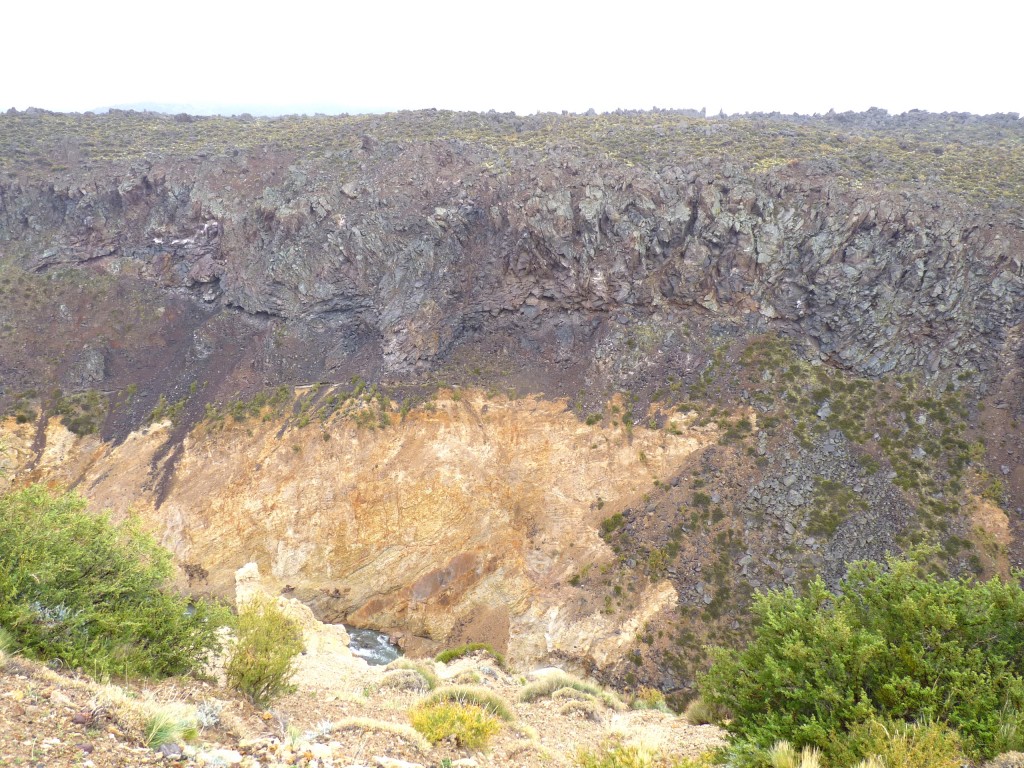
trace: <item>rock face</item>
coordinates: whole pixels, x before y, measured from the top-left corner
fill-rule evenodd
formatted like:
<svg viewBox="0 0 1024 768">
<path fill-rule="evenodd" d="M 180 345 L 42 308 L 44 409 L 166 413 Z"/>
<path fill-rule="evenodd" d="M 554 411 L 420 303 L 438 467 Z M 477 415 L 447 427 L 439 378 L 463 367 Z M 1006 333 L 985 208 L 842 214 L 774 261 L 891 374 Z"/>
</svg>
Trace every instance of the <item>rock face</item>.
<svg viewBox="0 0 1024 768">
<path fill-rule="evenodd" d="M 456 349 L 497 333 L 558 363 L 592 364 L 596 344 L 609 337 L 616 316 L 632 321 L 653 316 L 665 327 L 686 325 L 693 316 L 772 328 L 809 341 L 822 358 L 857 372 L 981 370 L 993 363 L 1009 329 L 1021 325 L 1024 294 L 1021 218 L 971 207 L 936 185 L 928 189 L 845 185 L 814 164 L 751 173 L 718 161 L 681 156 L 656 167 L 582 158 L 561 147 L 542 160 L 524 149 L 498 153 L 485 143 L 430 141 L 374 143 L 372 149 L 349 149 L 339 123 L 342 166 L 329 159 L 249 151 L 191 161 L 174 154 L 39 182 L 0 181 L 0 243 L 30 271 L 52 271 L 66 265 L 87 265 L 189 296 L 209 310 L 236 309 L 256 318 L 290 321 L 301 327 L 307 370 L 328 371 L 365 352 L 380 375 L 391 376 L 436 369 Z M 199 341 L 193 355 L 214 354 Z M 87 363 L 87 377 L 103 367 Z"/>
<path fill-rule="evenodd" d="M 1024 126 L 1015 116 L 846 115 L 712 119 L 689 113 L 517 117 L 429 112 L 370 117 L 181 120 L 140 114 L 66 116 L 37 113 L 0 115 L 0 212 L 0 406 L 8 416 L 0 459 L 7 483 L 41 480 L 72 485 L 119 516 L 133 509 L 174 553 L 188 589 L 230 597 L 237 567 L 256 562 L 270 592 L 295 597 L 326 622 L 344 620 L 393 632 L 418 653 L 463 640 L 489 640 L 523 663 L 558 657 L 680 690 L 696 666 L 682 657 L 706 624 L 733 638 L 741 628 L 728 609 L 756 588 L 799 584 L 819 572 L 835 584 L 849 560 L 901 548 L 927 505 L 957 567 L 1001 572 L 1024 561 L 1024 471 L 1019 424 L 1024 421 Z M 759 380 L 744 368 L 743 347 L 754 338 L 783 337 L 796 357 L 769 361 Z M 849 416 L 882 412 L 856 395 L 850 376 L 885 381 L 892 408 L 867 432 Z M 334 419 L 342 387 L 370 392 L 345 419 Z M 1001 546 L 966 555 L 979 530 Z M 285 392 L 278 411 L 262 410 L 274 390 Z M 967 509 L 983 493 L 1000 510 Z"/>
<path fill-rule="evenodd" d="M 306 625 L 313 621 L 309 605 L 323 621 L 371 626 L 401 634 L 407 647 L 423 652 L 469 640 L 490 642 L 524 665 L 556 654 L 603 666 L 617 659 L 635 635 L 622 631 L 622 616 L 605 614 L 601 598 L 566 583 L 579 570 L 613 562 L 612 553 L 598 535 L 598 521 L 633 497 L 637 477 L 663 482 L 679 462 L 717 437 L 715 429 L 699 429 L 676 435 L 642 429 L 631 432 L 586 426 L 561 404 L 532 399 L 488 399 L 478 393 L 410 412 L 405 421 L 386 430 L 369 431 L 344 422 L 321 428 L 287 428 L 273 421 L 215 431 L 203 426 L 186 439 L 170 490 L 158 507 L 152 480 L 153 459 L 171 436 L 165 425 L 134 433 L 119 446 L 79 440 L 54 422 L 35 476 L 81 487 L 97 507 L 140 514 L 182 566 L 183 587 L 241 602 L 256 589 L 287 597 Z M 673 602 L 674 589 L 663 582 L 641 596 L 632 623 L 639 625 Z M 31 457 L 29 429 L 11 429 L 7 441 L 16 460 Z M 15 482 L 27 474 L 23 464 L 7 478 Z"/>
</svg>

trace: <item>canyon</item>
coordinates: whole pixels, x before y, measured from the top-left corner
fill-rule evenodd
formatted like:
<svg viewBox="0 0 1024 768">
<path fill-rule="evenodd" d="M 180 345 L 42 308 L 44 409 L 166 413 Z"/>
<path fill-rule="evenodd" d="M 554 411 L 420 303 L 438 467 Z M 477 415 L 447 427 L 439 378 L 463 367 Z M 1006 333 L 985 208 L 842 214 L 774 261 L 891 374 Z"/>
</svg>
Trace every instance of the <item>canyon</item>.
<svg viewBox="0 0 1024 768">
<path fill-rule="evenodd" d="M 708 642 L 735 642 L 747 631 L 746 605 L 755 589 L 803 585 L 817 574 L 837 584 L 848 561 L 931 542 L 949 573 L 1005 574 L 1022 563 L 1024 381 L 1024 127 L 1016 116 L 834 114 L 809 118 L 763 115 L 715 118 L 689 112 L 514 116 L 430 111 L 379 116 L 202 118 L 115 111 L 106 115 L 61 115 L 31 110 L 0 115 L 0 386 L 3 486 L 42 482 L 73 488 L 118 519 L 134 513 L 175 556 L 181 589 L 231 600 L 236 569 L 255 561 L 272 588 L 308 604 L 320 619 L 386 630 L 414 656 L 464 641 L 489 641 L 523 667 L 555 661 L 632 686 L 650 683 L 685 701 Z"/>
</svg>

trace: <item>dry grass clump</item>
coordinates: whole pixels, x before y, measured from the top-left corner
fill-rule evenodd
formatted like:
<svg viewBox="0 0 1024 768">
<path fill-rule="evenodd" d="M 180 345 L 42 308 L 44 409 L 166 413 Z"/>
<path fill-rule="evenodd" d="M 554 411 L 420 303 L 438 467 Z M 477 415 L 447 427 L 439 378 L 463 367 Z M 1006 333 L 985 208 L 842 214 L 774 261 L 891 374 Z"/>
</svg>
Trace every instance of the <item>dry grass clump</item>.
<svg viewBox="0 0 1024 768">
<path fill-rule="evenodd" d="M 334 731 L 355 730 L 389 734 L 399 738 L 414 746 L 420 753 L 428 753 L 431 748 L 430 742 L 414 728 L 407 725 L 363 717 L 346 717 L 332 723 L 323 725 L 320 729 L 325 737 Z"/>
<path fill-rule="evenodd" d="M 1024 753 L 1016 751 L 1012 751 L 999 755 L 983 765 L 983 768 L 1024 768 Z M 860 766 L 857 768 L 869 768 Z"/>
<path fill-rule="evenodd" d="M 424 677 L 412 669 L 392 669 L 385 672 L 378 686 L 382 689 L 422 693 L 430 690 L 430 685 Z"/>
<path fill-rule="evenodd" d="M 574 754 L 573 760 L 577 768 L 709 768 L 710 762 L 704 758 L 690 758 L 674 756 L 647 744 L 633 741 L 625 742 L 619 737 L 611 737 L 603 742 L 595 749 L 581 749 Z"/>
<path fill-rule="evenodd" d="M 631 708 L 635 710 L 654 710 L 664 712 L 670 712 L 665 698 L 661 691 L 651 687 L 643 687 L 634 696 L 630 704 Z"/>
<path fill-rule="evenodd" d="M 579 716 L 584 718 L 593 722 L 601 722 L 603 708 L 598 705 L 595 701 L 574 700 L 570 699 L 561 705 L 558 710 L 559 714 L 563 716 Z"/>
<path fill-rule="evenodd" d="M 165 744 L 186 742 L 193 741 L 198 738 L 199 726 L 195 708 L 179 704 L 170 704 L 153 707 L 144 722 L 143 743 L 151 749 L 158 749 Z"/>
<path fill-rule="evenodd" d="M 821 755 L 819 750 L 813 747 L 805 747 L 799 752 L 787 741 L 782 740 L 776 743 L 768 752 L 768 758 L 772 768 L 821 768 Z"/>
<path fill-rule="evenodd" d="M 476 652 L 482 652 L 486 653 L 492 657 L 499 668 L 506 669 L 506 662 L 504 656 L 493 648 L 490 644 L 477 642 L 462 645 L 443 651 L 436 656 L 435 660 L 445 664 Z"/>
<path fill-rule="evenodd" d="M 727 711 L 723 708 L 717 705 L 710 703 L 699 697 L 692 700 L 687 706 L 683 713 L 684 718 L 690 725 L 708 725 L 706 724 L 718 725 L 727 720 L 729 716 Z"/>
<path fill-rule="evenodd" d="M 568 689 L 591 696 L 609 708 L 620 711 L 626 708 L 620 699 L 613 693 L 604 689 L 597 684 L 585 681 L 563 672 L 553 672 L 524 687 L 520 694 L 520 701 L 529 703 L 541 698 L 552 697 L 561 690 Z M 562 694 L 563 696 L 572 694 Z"/>
<path fill-rule="evenodd" d="M 425 665 L 403 658 L 399 658 L 387 665 L 387 670 L 410 670 L 422 677 L 427 684 L 427 690 L 432 690 L 438 687 L 440 681 L 435 672 Z"/>
<path fill-rule="evenodd" d="M 507 722 L 512 722 L 515 718 L 510 706 L 502 697 L 485 688 L 474 686 L 451 686 L 442 688 L 436 690 L 421 702 L 421 707 L 444 703 L 453 703 L 476 706 L 487 713 Z"/>
</svg>

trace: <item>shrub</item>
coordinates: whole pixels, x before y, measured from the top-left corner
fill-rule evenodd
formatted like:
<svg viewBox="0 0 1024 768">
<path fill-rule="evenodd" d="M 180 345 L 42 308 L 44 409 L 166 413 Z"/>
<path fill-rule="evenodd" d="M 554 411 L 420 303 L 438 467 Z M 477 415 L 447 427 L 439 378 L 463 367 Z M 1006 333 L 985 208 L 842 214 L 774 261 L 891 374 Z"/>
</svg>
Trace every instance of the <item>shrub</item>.
<svg viewBox="0 0 1024 768">
<path fill-rule="evenodd" d="M 290 682 L 295 670 L 295 660 L 304 648 L 301 627 L 284 613 L 274 600 L 258 595 L 244 605 L 239 613 L 236 640 L 231 649 L 226 668 L 227 683 L 258 706 L 265 706 L 274 698 L 294 690 Z"/>
<path fill-rule="evenodd" d="M 477 705 L 452 702 L 439 702 L 420 705 L 410 713 L 413 728 L 423 734 L 432 744 L 451 737 L 462 747 L 473 750 L 485 748 L 491 737 L 497 734 L 501 728 L 501 721 Z"/>
<path fill-rule="evenodd" d="M 784 738 L 799 746 L 819 746 L 829 757 L 851 727 L 871 721 L 912 721 L 926 716 L 957 730 L 969 755 L 988 758 L 996 751 L 995 736 L 1006 717 L 1004 706 L 1016 709 L 1024 699 L 1024 664 L 1019 627 L 1024 620 L 1024 594 L 1018 585 L 995 581 L 977 583 L 966 578 L 941 580 L 926 570 L 925 561 L 935 550 L 917 550 L 910 559 L 888 558 L 887 567 L 866 560 L 850 564 L 841 594 L 832 594 L 819 578 L 799 598 L 791 590 L 758 594 L 754 601 L 755 637 L 744 650 L 712 649 L 713 668 L 700 679 L 704 699 L 729 709 L 734 716 L 727 726 L 734 746 L 744 742 L 764 748 Z"/>
<path fill-rule="evenodd" d="M 157 677 L 185 674 L 201 668 L 220 647 L 216 629 L 230 619 L 227 610 L 204 601 L 191 604 L 166 588 L 172 573 L 170 555 L 141 530 L 134 519 L 115 526 L 107 516 L 87 514 L 84 500 L 75 494 L 53 495 L 40 485 L 0 497 L 0 622 L 26 655 L 44 659 L 60 659 L 66 666 L 80 667 L 97 676 L 123 675 Z"/>
<path fill-rule="evenodd" d="M 436 661 L 447 664 L 452 661 L 478 651 L 482 651 L 488 654 L 492 657 L 499 668 L 504 669 L 506 664 L 504 656 L 498 652 L 489 643 L 475 642 L 462 645 L 449 649 L 443 651 L 436 656 Z"/>
</svg>

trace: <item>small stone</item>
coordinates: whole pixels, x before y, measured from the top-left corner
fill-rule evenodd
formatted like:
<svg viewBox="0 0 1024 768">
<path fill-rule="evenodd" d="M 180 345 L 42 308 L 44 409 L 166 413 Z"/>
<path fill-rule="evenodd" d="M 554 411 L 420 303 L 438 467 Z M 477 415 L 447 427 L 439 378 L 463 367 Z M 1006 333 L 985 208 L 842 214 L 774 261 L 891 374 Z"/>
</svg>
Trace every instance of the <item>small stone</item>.
<svg viewBox="0 0 1024 768">
<path fill-rule="evenodd" d="M 1000 470 L 1001 472 L 1004 476 L 1010 474 L 1010 468 L 1006 465 L 1001 465 Z"/>
<path fill-rule="evenodd" d="M 830 403 L 826 400 L 818 410 L 816 415 L 822 420 L 828 419 L 832 414 Z"/>
<path fill-rule="evenodd" d="M 375 756 L 374 761 L 379 768 L 424 768 L 421 764 L 384 756 Z"/>
<path fill-rule="evenodd" d="M 182 749 L 178 744 L 171 742 L 161 745 L 157 751 L 160 754 L 165 757 L 178 757 L 182 755 Z"/>
<path fill-rule="evenodd" d="M 85 754 L 91 754 L 94 750 L 94 746 L 90 743 L 79 743 L 75 745 Z"/>
<path fill-rule="evenodd" d="M 206 752 L 202 752 L 197 755 L 197 760 L 200 764 L 215 765 L 236 765 L 242 762 L 243 757 L 239 752 L 228 749 L 216 749 Z"/>
<path fill-rule="evenodd" d="M 78 725 L 87 725 L 91 720 L 91 716 L 87 713 L 80 712 L 73 715 L 71 719 L 71 723 Z"/>
</svg>

